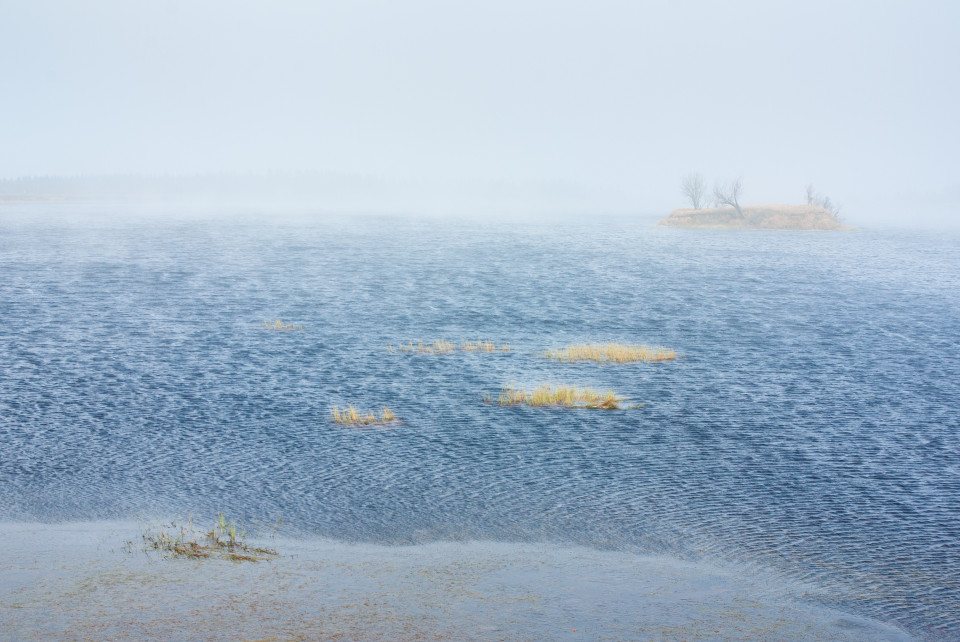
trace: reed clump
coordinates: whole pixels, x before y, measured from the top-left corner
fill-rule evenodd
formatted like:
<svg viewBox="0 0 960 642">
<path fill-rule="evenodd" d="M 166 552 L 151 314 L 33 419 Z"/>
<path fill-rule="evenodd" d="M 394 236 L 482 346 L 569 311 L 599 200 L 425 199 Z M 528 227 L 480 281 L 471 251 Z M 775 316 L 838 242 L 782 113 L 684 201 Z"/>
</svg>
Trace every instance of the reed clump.
<svg viewBox="0 0 960 642">
<path fill-rule="evenodd" d="M 216 558 L 238 561 L 267 561 L 279 555 L 274 550 L 251 546 L 246 543 L 246 531 L 234 521 L 227 519 L 223 513 L 218 513 L 217 520 L 211 530 L 206 532 L 198 531 L 194 528 L 192 522 L 182 525 L 172 524 L 166 527 L 162 527 L 155 533 L 149 531 L 141 536 L 145 550 L 153 550 L 170 557 L 199 559 Z"/>
<path fill-rule="evenodd" d="M 677 359 L 676 351 L 662 346 L 651 347 L 644 345 L 631 345 L 618 343 L 592 344 L 574 344 L 558 349 L 552 349 L 544 352 L 545 358 L 563 362 L 593 361 L 599 363 L 611 362 L 616 363 L 643 362 L 657 362 Z"/>
<path fill-rule="evenodd" d="M 272 322 L 264 320 L 263 324 L 263 328 L 272 331 L 303 331 L 303 326 L 299 324 L 285 324 L 279 319 Z"/>
<path fill-rule="evenodd" d="M 506 406 L 525 405 L 536 407 L 549 407 L 604 409 L 621 409 L 620 403 L 627 400 L 617 395 L 612 391 L 601 392 L 591 388 L 583 388 L 567 385 L 552 386 L 548 385 L 542 385 L 531 391 L 522 390 L 512 386 L 505 386 L 497 398 L 485 394 L 483 398 L 485 402 Z"/>
<path fill-rule="evenodd" d="M 498 345 L 490 341 L 479 340 L 475 342 L 467 341 L 462 342 L 458 345 L 445 339 L 438 339 L 431 343 L 418 342 L 418 343 L 409 342 L 405 345 L 401 343 L 397 346 L 389 345 L 388 350 L 392 353 L 415 354 L 447 354 L 459 351 L 470 352 L 511 352 L 509 344 L 502 344 Z"/>
<path fill-rule="evenodd" d="M 395 414 L 388 408 L 383 408 L 379 416 L 372 411 L 364 413 L 358 412 L 352 405 L 348 405 L 343 411 L 338 407 L 334 407 L 332 411 L 332 420 L 334 424 L 353 426 L 362 426 L 383 425 L 399 421 Z"/>
</svg>

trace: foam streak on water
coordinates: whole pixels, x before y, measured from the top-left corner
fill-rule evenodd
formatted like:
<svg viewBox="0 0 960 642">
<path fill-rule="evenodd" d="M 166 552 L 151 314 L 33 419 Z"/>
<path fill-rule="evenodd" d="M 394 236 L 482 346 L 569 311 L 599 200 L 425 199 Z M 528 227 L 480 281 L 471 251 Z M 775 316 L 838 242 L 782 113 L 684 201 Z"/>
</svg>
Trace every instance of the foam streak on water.
<svg viewBox="0 0 960 642">
<path fill-rule="evenodd" d="M 522 226 L 381 219 L 265 224 L 240 220 L 121 221 L 66 212 L 62 217 L 30 209 L 0 216 L 0 520 L 63 520 L 225 511 L 253 522 L 284 518 L 302 533 L 379 545 L 457 540 L 545 541 L 692 559 L 734 559 L 825 586 L 834 605 L 887 620 L 930 638 L 960 634 L 960 237 L 903 232 L 777 233 L 674 230 L 621 222 L 604 228 L 570 223 Z M 527 388 L 543 383 L 568 383 L 612 390 L 646 406 L 632 411 L 569 411 L 487 405 L 479 397 L 511 382 Z M 682 355 L 676 362 L 625 365 L 565 364 L 536 358 L 541 350 L 592 340 L 667 345 Z M 390 354 L 387 344 L 440 338 L 510 343 L 510 353 Z M 350 403 L 362 408 L 390 407 L 404 422 L 391 429 L 353 429 L 329 423 L 330 408 Z M 262 321 L 303 324 L 303 332 L 266 332 Z"/>
</svg>

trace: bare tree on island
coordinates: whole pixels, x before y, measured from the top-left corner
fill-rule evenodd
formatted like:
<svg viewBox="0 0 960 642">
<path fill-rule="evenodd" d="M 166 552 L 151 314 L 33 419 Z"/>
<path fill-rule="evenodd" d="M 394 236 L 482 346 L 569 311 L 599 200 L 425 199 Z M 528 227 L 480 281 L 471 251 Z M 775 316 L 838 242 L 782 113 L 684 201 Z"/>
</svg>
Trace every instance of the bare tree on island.
<svg viewBox="0 0 960 642">
<path fill-rule="evenodd" d="M 719 206 L 724 205 L 734 207 L 739 217 L 744 218 L 739 202 L 739 197 L 742 191 L 742 176 L 724 185 L 718 182 L 714 187 L 714 197 L 715 203 Z"/>
<path fill-rule="evenodd" d="M 815 193 L 813 184 L 806 184 L 806 200 L 808 205 L 817 206 L 827 210 L 838 222 L 841 220 L 839 214 L 842 206 L 839 204 L 834 204 L 828 196 Z"/>
<path fill-rule="evenodd" d="M 687 175 L 682 179 L 681 188 L 681 192 L 690 203 L 694 209 L 702 209 L 707 203 L 707 189 L 706 182 L 700 173 L 692 173 Z"/>
</svg>

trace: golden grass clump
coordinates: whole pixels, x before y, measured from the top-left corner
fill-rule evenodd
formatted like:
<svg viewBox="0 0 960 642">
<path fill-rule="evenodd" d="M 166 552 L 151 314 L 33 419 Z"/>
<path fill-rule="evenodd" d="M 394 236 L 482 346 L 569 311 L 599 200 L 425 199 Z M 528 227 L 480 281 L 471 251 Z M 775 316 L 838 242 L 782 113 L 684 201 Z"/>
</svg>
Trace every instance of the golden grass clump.
<svg viewBox="0 0 960 642">
<path fill-rule="evenodd" d="M 332 413 L 332 421 L 337 424 L 355 426 L 383 425 L 399 420 L 393 412 L 388 408 L 384 408 L 378 417 L 373 411 L 365 413 L 358 413 L 356 409 L 351 405 L 342 410 L 338 407 L 334 407 Z"/>
<path fill-rule="evenodd" d="M 302 331 L 304 326 L 297 324 L 298 325 L 290 324 L 285 324 L 279 319 L 272 322 L 268 321 L 263 321 L 263 328 L 267 330 L 276 331 Z"/>
<path fill-rule="evenodd" d="M 479 340 L 476 342 L 462 341 L 459 346 L 453 342 L 443 339 L 439 339 L 430 344 L 409 342 L 398 346 L 389 345 L 388 350 L 392 353 L 417 354 L 449 354 L 457 351 L 476 352 L 508 352 L 512 349 L 506 343 L 499 346 L 492 342 Z"/>
<path fill-rule="evenodd" d="M 534 407 L 545 407 L 549 406 L 569 408 L 612 409 L 620 409 L 620 405 L 625 399 L 616 395 L 613 391 L 600 392 L 590 388 L 579 388 L 574 386 L 562 385 L 554 387 L 547 385 L 542 385 L 531 391 L 519 390 L 513 386 L 506 386 L 496 399 L 489 395 L 484 395 L 484 401 L 488 403 L 495 403 L 499 405 L 526 405 Z"/>
<path fill-rule="evenodd" d="M 617 343 L 609 343 L 603 344 L 594 343 L 590 344 L 574 344 L 560 349 L 548 350 L 544 353 L 545 358 L 563 362 L 593 361 L 599 363 L 609 362 L 624 363 L 641 361 L 646 362 L 656 362 L 676 359 L 677 355 L 674 350 L 662 346 L 652 347 L 641 345 L 629 345 Z"/>
</svg>

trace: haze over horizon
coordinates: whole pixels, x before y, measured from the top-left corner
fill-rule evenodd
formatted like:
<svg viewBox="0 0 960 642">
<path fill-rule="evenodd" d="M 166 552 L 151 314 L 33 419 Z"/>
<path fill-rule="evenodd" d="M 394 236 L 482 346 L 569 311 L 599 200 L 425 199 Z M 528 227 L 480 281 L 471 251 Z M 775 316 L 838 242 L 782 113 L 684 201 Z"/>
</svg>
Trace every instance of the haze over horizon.
<svg viewBox="0 0 960 642">
<path fill-rule="evenodd" d="M 744 177 L 744 203 L 800 202 L 808 182 L 843 205 L 843 215 L 854 224 L 898 222 L 957 226 L 960 210 L 960 131 L 954 114 L 960 91 L 955 83 L 960 5 L 943 0 L 920 2 L 612 2 L 488 2 L 470 5 L 425 1 L 398 3 L 370 0 L 347 3 L 186 1 L 135 3 L 115 1 L 39 2 L 0 2 L 0 67 L 4 80 L 0 118 L 0 178 L 45 175 L 73 176 L 319 173 L 400 186 L 371 205 L 457 209 L 470 194 L 494 208 L 513 199 L 522 206 L 663 214 L 683 204 L 678 187 L 683 174 L 698 170 L 710 181 Z"/>
</svg>

